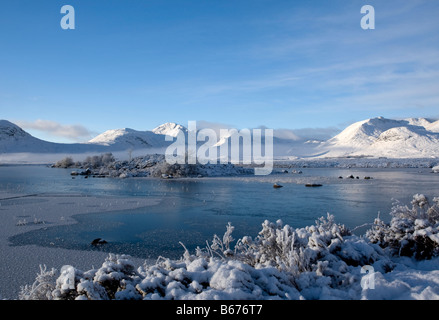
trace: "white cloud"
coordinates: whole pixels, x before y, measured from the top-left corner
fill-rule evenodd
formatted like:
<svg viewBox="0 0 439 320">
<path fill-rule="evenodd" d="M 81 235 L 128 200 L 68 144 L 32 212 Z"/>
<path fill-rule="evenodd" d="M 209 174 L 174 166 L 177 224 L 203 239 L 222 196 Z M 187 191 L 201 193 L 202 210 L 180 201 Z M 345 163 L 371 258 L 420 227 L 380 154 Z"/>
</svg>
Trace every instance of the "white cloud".
<svg viewBox="0 0 439 320">
<path fill-rule="evenodd" d="M 69 125 L 61 124 L 57 122 L 48 120 L 38 119 L 34 121 L 15 121 L 16 124 L 25 130 L 35 130 L 46 133 L 51 136 L 68 139 L 68 140 L 77 142 L 82 141 L 86 141 L 92 138 L 96 134 L 85 127 L 79 124 Z"/>
</svg>

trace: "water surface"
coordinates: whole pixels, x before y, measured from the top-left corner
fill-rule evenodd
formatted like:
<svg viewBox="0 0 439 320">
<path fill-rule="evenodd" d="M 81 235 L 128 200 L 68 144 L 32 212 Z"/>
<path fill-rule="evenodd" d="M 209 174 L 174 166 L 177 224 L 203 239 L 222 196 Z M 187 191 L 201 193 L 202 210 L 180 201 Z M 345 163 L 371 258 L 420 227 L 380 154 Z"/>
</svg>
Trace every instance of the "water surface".
<svg viewBox="0 0 439 320">
<path fill-rule="evenodd" d="M 301 174 L 283 173 L 260 177 L 252 176 L 225 178 L 172 179 L 133 178 L 127 179 L 70 177 L 70 170 L 49 168 L 44 166 L 0 166 L 0 190 L 16 193 L 35 194 L 76 194 L 92 196 L 132 197 L 134 201 L 142 197 L 161 198 L 159 205 L 139 209 L 79 215 L 74 216 L 77 224 L 48 227 L 10 237 L 11 245 L 33 244 L 85 250 L 103 250 L 116 253 L 123 253 L 145 258 L 153 258 L 160 255 L 173 258 L 180 257 L 183 251 L 180 241 L 190 250 L 194 250 L 197 246 L 204 247 L 207 240 L 211 240 L 214 234 L 223 235 L 229 221 L 235 228 L 233 235 L 236 240 L 245 235 L 256 236 L 264 220 L 275 221 L 279 219 L 294 227 L 302 227 L 313 224 L 316 219 L 329 213 L 333 214 L 338 222 L 352 228 L 367 223 L 371 223 L 378 214 L 385 220 L 389 220 L 389 213 L 394 198 L 408 205 L 414 193 L 422 193 L 429 197 L 439 196 L 439 175 L 430 173 L 431 169 L 360 169 L 304 168 Z M 99 237 L 105 239 L 109 243 L 98 248 L 90 246 L 90 240 Z M 36 199 L 20 199 L 2 200 L 1 205 L 13 205 L 19 201 L 32 201 Z M 323 187 L 313 188 L 305 187 L 306 182 L 321 183 Z M 284 186 L 279 189 L 272 188 L 275 181 Z M 358 229 L 357 233 L 364 233 L 364 229 Z M 373 177 L 365 181 L 364 176 Z M 356 178 L 347 179 L 351 174 Z"/>
</svg>

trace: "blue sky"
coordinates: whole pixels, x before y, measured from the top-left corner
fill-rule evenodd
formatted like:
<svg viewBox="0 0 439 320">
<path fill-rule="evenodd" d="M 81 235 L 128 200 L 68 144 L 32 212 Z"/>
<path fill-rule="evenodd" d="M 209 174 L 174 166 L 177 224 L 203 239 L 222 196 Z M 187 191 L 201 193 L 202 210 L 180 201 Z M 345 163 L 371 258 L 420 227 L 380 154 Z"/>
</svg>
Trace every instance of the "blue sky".
<svg viewBox="0 0 439 320">
<path fill-rule="evenodd" d="M 332 133 L 353 122 L 377 116 L 392 118 L 421 117 L 439 118 L 439 0 L 376 0 L 291 0 L 287 1 L 273 0 L 87 0 L 4 0 L 0 4 L 0 118 L 15 122 L 37 137 L 60 142 L 85 141 L 106 130 L 127 127 L 139 130 L 150 130 L 165 122 L 175 122 L 185 125 L 192 120 L 224 124 L 241 128 L 254 128 L 262 125 L 273 129 L 284 128 L 307 132 Z M 376 30 L 363 30 L 360 26 L 362 15 L 359 10 L 365 3 L 375 7 Z M 62 30 L 60 8 L 67 3 L 75 8 L 75 30 Z"/>
</svg>

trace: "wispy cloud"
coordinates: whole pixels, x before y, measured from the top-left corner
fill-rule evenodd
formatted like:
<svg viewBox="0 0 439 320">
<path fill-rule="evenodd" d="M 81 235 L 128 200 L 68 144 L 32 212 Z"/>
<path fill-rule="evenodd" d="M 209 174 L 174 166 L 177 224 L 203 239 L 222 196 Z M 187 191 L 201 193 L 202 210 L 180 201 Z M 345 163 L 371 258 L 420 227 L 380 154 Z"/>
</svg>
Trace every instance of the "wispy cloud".
<svg viewBox="0 0 439 320">
<path fill-rule="evenodd" d="M 16 124 L 25 130 L 36 130 L 47 134 L 54 137 L 63 138 L 76 142 L 80 142 L 87 141 L 97 134 L 96 133 L 79 124 L 69 125 L 61 124 L 54 121 L 38 119 L 34 121 L 15 121 Z"/>
<path fill-rule="evenodd" d="M 396 104 L 406 102 L 407 94 L 406 88 L 411 86 L 410 92 L 421 92 L 432 83 L 437 84 L 439 68 L 439 52 L 436 41 L 430 41 L 438 38 L 432 30 L 436 30 L 439 25 L 436 19 L 431 19 L 431 13 L 419 9 L 427 1 L 417 1 L 396 7 L 377 4 L 377 30 L 365 31 L 360 28 L 360 6 L 354 5 L 355 11 L 350 7 L 339 12 L 327 15 L 308 12 L 304 15 L 311 21 L 319 20 L 309 27 L 311 31 L 300 25 L 305 20 L 302 12 L 302 16 L 296 15 L 293 28 L 290 22 L 283 20 L 278 23 L 285 27 L 290 26 L 291 34 L 285 33 L 279 36 L 268 37 L 252 46 L 246 51 L 236 53 L 250 58 L 256 65 L 262 61 L 271 61 L 274 68 L 269 71 L 264 70 L 251 76 L 238 79 L 220 79 L 215 83 L 189 84 L 196 89 L 190 102 L 212 98 L 216 96 L 243 95 L 272 91 L 294 94 L 294 98 L 309 97 L 309 93 L 313 92 L 313 97 L 321 97 L 326 102 L 336 96 L 342 96 L 346 99 L 363 100 L 364 96 L 379 94 L 390 99 Z M 297 28 L 304 31 L 305 35 L 297 34 Z M 419 19 L 423 19 L 423 24 L 418 23 Z M 387 101 L 382 101 L 381 106 L 385 105 Z M 324 109 L 326 104 L 319 106 Z M 385 92 L 392 92 L 391 96 Z"/>
</svg>

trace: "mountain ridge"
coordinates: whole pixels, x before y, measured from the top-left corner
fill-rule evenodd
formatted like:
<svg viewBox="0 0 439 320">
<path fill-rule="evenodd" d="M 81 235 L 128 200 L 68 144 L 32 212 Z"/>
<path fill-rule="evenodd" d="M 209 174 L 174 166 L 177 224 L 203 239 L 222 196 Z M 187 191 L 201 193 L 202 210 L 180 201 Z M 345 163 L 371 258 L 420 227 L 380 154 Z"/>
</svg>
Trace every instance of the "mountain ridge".
<svg viewBox="0 0 439 320">
<path fill-rule="evenodd" d="M 309 140 L 280 138 L 274 133 L 274 156 L 278 158 L 330 158 L 363 157 L 414 158 L 422 158 L 439 157 L 439 120 L 429 120 L 425 118 L 410 118 L 397 120 L 377 117 L 356 122 L 348 126 L 337 135 L 325 141 L 309 143 Z M 128 128 L 108 130 L 85 143 L 74 143 L 70 144 L 45 141 L 34 137 L 15 124 L 6 120 L 0 120 L 0 153 L 4 155 L 19 153 L 44 154 L 44 153 L 61 154 L 101 153 L 106 152 L 124 152 L 138 150 L 146 152 L 163 153 L 172 142 L 164 138 L 166 134 L 175 138 L 181 130 L 187 135 L 187 129 L 180 124 L 169 122 L 163 124 L 151 130 L 141 131 Z M 217 142 L 218 147 L 227 142 L 230 136 Z"/>
<path fill-rule="evenodd" d="M 430 130 L 430 128 L 436 130 L 436 124 L 439 128 L 439 121 L 431 122 L 424 118 L 411 118 L 400 120 L 387 119 L 382 117 L 377 117 L 357 122 L 349 126 L 337 135 L 323 143 L 318 148 L 326 151 L 324 157 L 343 157 L 356 156 L 385 157 L 401 158 L 424 157 L 439 157 L 439 132 Z"/>
</svg>

